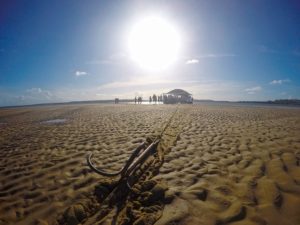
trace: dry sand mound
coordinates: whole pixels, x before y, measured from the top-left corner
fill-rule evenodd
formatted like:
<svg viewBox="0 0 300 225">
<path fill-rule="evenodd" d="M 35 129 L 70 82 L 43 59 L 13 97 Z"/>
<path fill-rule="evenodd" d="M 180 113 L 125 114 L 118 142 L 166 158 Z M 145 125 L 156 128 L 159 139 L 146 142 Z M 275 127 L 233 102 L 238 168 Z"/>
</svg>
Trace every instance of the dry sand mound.
<svg viewBox="0 0 300 225">
<path fill-rule="evenodd" d="M 112 211 L 105 222 L 109 225 L 113 220 L 117 223 L 156 224 L 298 224 L 300 220 L 300 109 L 295 109 L 202 106 L 198 105 L 188 106 L 181 105 L 166 132 L 158 149 L 163 155 L 164 164 L 158 165 L 154 161 L 149 163 L 149 170 L 136 185 L 119 212 Z M 63 106 L 36 107 L 0 110 L 0 224 L 87 224 L 96 224 L 101 204 L 98 197 L 108 192 L 116 179 L 102 177 L 92 172 L 87 165 L 85 158 L 89 152 L 93 152 L 96 161 L 106 168 L 112 170 L 120 169 L 135 147 L 147 138 L 157 136 L 176 108 L 176 106 L 112 105 L 71 105 Z"/>
</svg>

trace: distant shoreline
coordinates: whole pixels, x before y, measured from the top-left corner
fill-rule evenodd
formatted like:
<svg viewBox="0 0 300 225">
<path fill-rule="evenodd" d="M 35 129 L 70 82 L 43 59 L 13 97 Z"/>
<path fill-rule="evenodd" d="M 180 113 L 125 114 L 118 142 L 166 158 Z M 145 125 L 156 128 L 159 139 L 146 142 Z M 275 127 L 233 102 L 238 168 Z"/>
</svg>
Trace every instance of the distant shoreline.
<svg viewBox="0 0 300 225">
<path fill-rule="evenodd" d="M 274 106 L 283 106 L 300 107 L 300 100 L 296 99 L 283 99 L 271 101 L 225 101 L 209 100 L 194 99 L 194 103 L 198 104 L 201 103 L 213 103 L 218 104 L 216 103 L 235 104 L 251 104 L 269 106 L 267 105 Z M 81 104 L 115 104 L 115 100 L 94 100 L 90 101 L 74 101 L 68 102 L 46 103 L 32 104 L 26 105 L 4 106 L 0 106 L 0 109 L 9 108 L 29 107 L 44 106 L 66 105 Z M 131 99 L 119 99 L 119 104 L 125 103 L 127 104 L 131 104 L 135 102 Z M 143 99 L 143 103 L 147 103 L 148 101 Z"/>
</svg>

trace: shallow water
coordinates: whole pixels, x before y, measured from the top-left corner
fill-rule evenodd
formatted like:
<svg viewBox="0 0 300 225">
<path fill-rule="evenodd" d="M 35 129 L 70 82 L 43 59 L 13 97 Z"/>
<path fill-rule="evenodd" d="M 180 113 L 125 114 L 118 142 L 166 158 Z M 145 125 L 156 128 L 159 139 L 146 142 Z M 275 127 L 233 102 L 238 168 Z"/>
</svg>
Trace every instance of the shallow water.
<svg viewBox="0 0 300 225">
<path fill-rule="evenodd" d="M 57 124 L 64 123 L 68 120 L 64 119 L 55 119 L 51 120 L 43 121 L 40 123 L 49 124 Z"/>
</svg>

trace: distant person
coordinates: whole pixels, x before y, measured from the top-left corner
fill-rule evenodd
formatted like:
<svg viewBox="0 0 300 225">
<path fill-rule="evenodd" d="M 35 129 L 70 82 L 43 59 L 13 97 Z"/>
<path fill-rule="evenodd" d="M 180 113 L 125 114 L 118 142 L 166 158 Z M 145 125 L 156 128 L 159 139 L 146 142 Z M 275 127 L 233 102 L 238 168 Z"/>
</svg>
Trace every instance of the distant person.
<svg viewBox="0 0 300 225">
<path fill-rule="evenodd" d="M 149 100 L 150 105 L 152 102 L 152 97 L 150 95 Z"/>
<path fill-rule="evenodd" d="M 138 97 L 138 104 L 141 104 L 142 102 L 142 97 Z"/>
<path fill-rule="evenodd" d="M 155 104 L 157 103 L 157 97 L 154 93 L 152 99 Z"/>
<path fill-rule="evenodd" d="M 167 96 L 168 95 L 163 95 L 163 103 L 166 104 L 168 99 Z"/>
<path fill-rule="evenodd" d="M 158 102 L 162 102 L 162 96 L 160 94 L 158 97 Z"/>
<path fill-rule="evenodd" d="M 135 105 L 137 102 L 137 97 L 135 97 Z"/>
<path fill-rule="evenodd" d="M 119 102 L 119 98 L 115 98 L 115 104 L 118 104 Z"/>
</svg>

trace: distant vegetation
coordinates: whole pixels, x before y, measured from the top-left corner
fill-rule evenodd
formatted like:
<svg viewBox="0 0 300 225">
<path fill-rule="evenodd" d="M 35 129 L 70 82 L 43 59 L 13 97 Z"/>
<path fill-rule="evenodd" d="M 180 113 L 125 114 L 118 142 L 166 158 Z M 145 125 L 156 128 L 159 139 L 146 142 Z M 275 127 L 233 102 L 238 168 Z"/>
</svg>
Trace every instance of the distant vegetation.
<svg viewBox="0 0 300 225">
<path fill-rule="evenodd" d="M 300 100 L 298 99 L 277 99 L 279 100 L 275 100 L 271 101 L 272 100 L 266 101 L 238 101 L 235 103 L 247 103 L 264 104 L 272 104 L 285 105 L 289 105 L 300 106 Z M 201 99 L 197 99 L 193 101 L 196 102 L 220 102 L 225 103 L 223 102 L 227 102 L 229 103 L 234 101 L 216 101 L 207 99 L 199 100 Z"/>
<path fill-rule="evenodd" d="M 287 105 L 293 105 L 300 106 L 300 100 L 298 99 L 277 99 L 279 100 L 275 100 L 271 101 L 272 100 L 266 101 L 238 101 L 241 103 L 259 103 L 270 104 Z"/>
<path fill-rule="evenodd" d="M 300 100 L 296 99 L 278 99 L 280 100 L 269 101 L 270 103 L 277 104 L 281 104 L 296 105 L 300 105 Z"/>
</svg>

